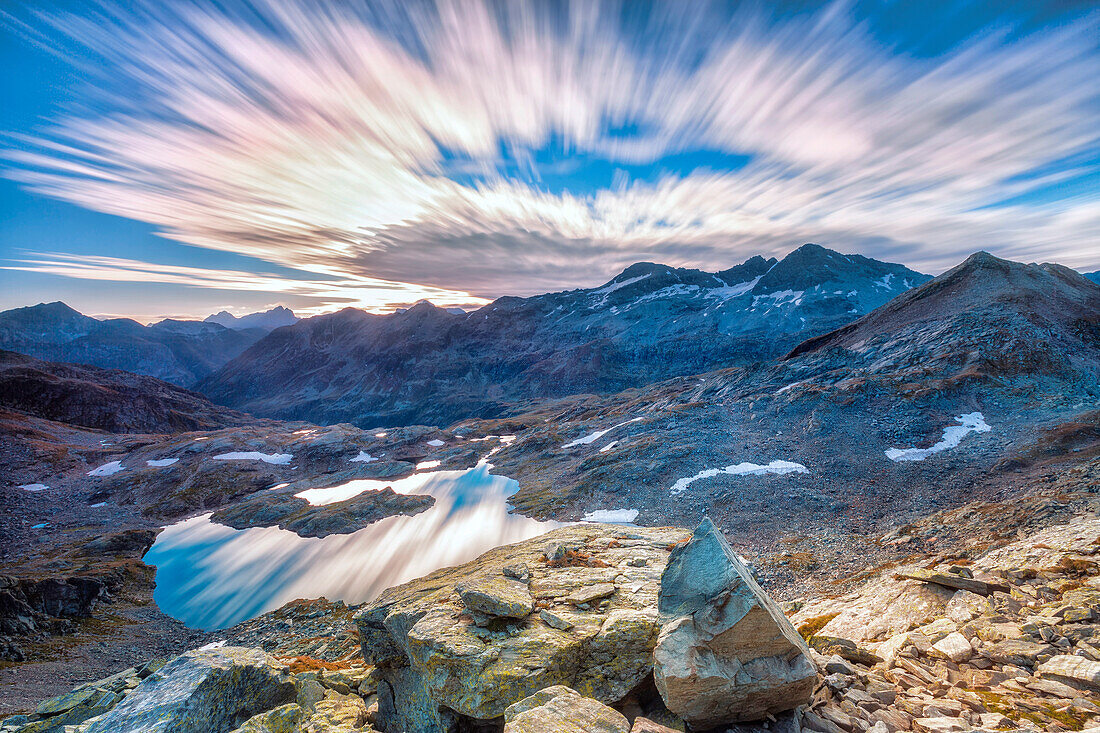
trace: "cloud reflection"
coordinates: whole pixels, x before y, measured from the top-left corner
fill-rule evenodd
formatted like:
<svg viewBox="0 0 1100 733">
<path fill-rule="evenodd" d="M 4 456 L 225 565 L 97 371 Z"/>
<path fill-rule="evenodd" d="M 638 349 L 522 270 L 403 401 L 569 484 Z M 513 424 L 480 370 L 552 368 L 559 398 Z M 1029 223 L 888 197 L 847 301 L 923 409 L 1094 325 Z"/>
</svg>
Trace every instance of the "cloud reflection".
<svg viewBox="0 0 1100 733">
<path fill-rule="evenodd" d="M 562 525 L 556 522 L 542 522 L 508 512 L 507 498 L 519 488 L 514 480 L 489 474 L 488 467 L 482 466 L 465 471 L 441 471 L 389 482 L 361 480 L 333 489 L 303 492 L 314 504 L 343 500 L 365 490 L 391 486 L 400 493 L 425 493 L 436 498 L 435 506 L 417 515 L 388 517 L 350 535 L 334 535 L 324 538 L 305 538 L 278 528 L 233 529 L 209 522 L 209 514 L 166 527 L 143 560 L 157 567 L 155 600 L 161 609 L 191 626 L 207 629 L 223 628 L 274 609 L 294 599 L 322 597 L 356 603 L 369 600 L 388 587 L 419 577 L 436 569 L 466 562 L 494 547 L 527 539 Z"/>
</svg>

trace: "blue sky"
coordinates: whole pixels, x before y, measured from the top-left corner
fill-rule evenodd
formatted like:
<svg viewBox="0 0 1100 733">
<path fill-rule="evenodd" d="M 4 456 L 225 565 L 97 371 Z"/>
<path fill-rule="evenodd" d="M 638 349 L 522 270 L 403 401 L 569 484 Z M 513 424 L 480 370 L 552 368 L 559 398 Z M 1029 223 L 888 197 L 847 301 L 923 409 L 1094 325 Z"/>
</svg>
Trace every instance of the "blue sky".
<svg viewBox="0 0 1100 733">
<path fill-rule="evenodd" d="M 486 298 L 597 284 L 638 259 L 720 270 L 755 254 L 781 255 L 808 240 L 938 273 L 979 248 L 1022 261 L 1057 261 L 1086 271 L 1100 269 L 1100 20 L 1092 2 L 523 3 L 260 0 L 250 3 L 15 2 L 0 11 L 0 213 L 0 309 L 58 298 L 93 314 L 200 316 L 224 308 L 240 313 L 281 303 L 310 314 L 353 304 L 382 311 L 426 297 L 445 305 L 476 304 Z"/>
</svg>

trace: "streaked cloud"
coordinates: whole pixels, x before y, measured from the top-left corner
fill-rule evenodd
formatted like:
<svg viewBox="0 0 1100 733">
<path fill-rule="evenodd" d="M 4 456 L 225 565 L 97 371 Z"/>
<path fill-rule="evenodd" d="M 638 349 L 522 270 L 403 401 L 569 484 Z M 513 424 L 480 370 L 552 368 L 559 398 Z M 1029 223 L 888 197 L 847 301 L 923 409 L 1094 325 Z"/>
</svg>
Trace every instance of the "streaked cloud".
<svg viewBox="0 0 1100 733">
<path fill-rule="evenodd" d="M 322 306 L 368 295 L 379 277 L 385 303 L 414 283 L 483 296 L 595 283 L 616 268 L 644 258 L 684 265 L 725 266 L 755 253 L 780 254 L 806 240 L 902 262 L 930 272 L 944 269 L 979 247 L 1018 259 L 1098 266 L 1100 156 L 1100 24 L 1095 13 L 1024 33 L 1002 17 L 936 55 L 924 56 L 884 43 L 849 2 L 779 18 L 754 8 L 727 12 L 717 5 L 656 4 L 643 14 L 636 5 L 450 1 L 429 4 L 376 1 L 359 8 L 301 0 L 259 0 L 254 13 L 204 4 L 40 17 L 39 40 L 79 59 L 94 51 L 99 82 L 89 93 L 88 111 L 62 116 L 50 128 L 10 139 L 7 173 L 42 194 L 153 224 L 180 242 L 248 255 L 319 275 L 303 285 Z M 599 190 L 545 185 L 541 177 L 573 156 L 609 161 L 625 171 Z M 674 170 L 647 176 L 626 174 L 674 153 L 703 150 L 748 156 L 737 170 Z M 39 264 L 52 272 L 126 275 L 135 265 Z M 227 273 L 175 275 L 148 265 L 165 277 L 192 277 L 194 287 L 221 287 Z M 245 289 L 292 287 L 283 279 L 249 278 Z M 1094 184 L 1073 190 L 1065 184 L 1091 176 Z"/>
<path fill-rule="evenodd" d="M 388 312 L 398 307 L 427 298 L 440 307 L 476 308 L 486 304 L 487 300 L 462 292 L 356 275 L 313 280 L 297 279 L 239 271 L 156 264 L 127 259 L 98 256 L 70 256 L 62 254 L 54 254 L 40 259 L 28 259 L 17 265 L 0 266 L 0 269 L 56 275 L 84 280 L 139 283 L 153 283 L 229 291 L 260 291 L 274 294 L 318 299 L 316 307 L 297 307 L 298 314 L 306 316 L 329 310 L 334 306 L 350 305 L 374 312 Z"/>
</svg>

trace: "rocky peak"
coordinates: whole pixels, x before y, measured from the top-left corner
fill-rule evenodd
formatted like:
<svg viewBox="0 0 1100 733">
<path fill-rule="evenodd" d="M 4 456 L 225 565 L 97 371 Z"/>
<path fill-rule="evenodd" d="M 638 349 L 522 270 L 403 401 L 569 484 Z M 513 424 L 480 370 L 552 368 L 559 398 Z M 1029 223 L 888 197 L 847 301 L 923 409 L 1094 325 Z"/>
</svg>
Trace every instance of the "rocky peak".
<svg viewBox="0 0 1100 733">
<path fill-rule="evenodd" d="M 930 278 L 898 264 L 883 262 L 858 255 L 846 255 L 809 242 L 790 253 L 764 274 L 753 290 L 754 295 L 784 290 L 801 291 L 831 283 L 837 283 L 847 286 L 875 287 L 874 282 L 879 281 L 881 290 L 897 293 Z"/>
</svg>

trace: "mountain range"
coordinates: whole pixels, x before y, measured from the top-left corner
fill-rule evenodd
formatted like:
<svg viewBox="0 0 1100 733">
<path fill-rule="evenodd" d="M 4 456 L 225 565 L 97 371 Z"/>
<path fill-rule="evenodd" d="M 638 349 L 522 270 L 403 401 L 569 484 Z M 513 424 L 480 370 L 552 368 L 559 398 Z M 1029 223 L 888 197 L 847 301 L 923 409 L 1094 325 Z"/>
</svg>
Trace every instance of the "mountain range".
<svg viewBox="0 0 1100 733">
<path fill-rule="evenodd" d="M 240 317 L 235 316 L 224 310 L 218 313 L 207 317 L 204 322 L 217 324 L 231 329 L 238 330 L 257 328 L 267 332 L 283 326 L 292 325 L 300 319 L 290 310 L 282 306 L 277 306 L 266 311 L 248 314 Z"/>
<path fill-rule="evenodd" d="M 781 355 L 805 338 L 842 326 L 930 277 L 904 267 L 806 244 L 779 260 L 756 256 L 735 267 L 714 273 L 650 263 L 636 263 L 600 287 L 552 293 L 527 298 L 503 297 L 472 313 L 453 313 L 423 302 L 399 314 L 375 315 L 351 308 L 305 320 L 274 332 L 195 386 L 215 401 L 262 416 L 325 423 L 350 422 L 364 427 L 420 423 L 446 424 L 462 417 L 499 415 L 514 401 L 592 392 L 613 392 L 671 377 L 748 363 Z"/>
</svg>

